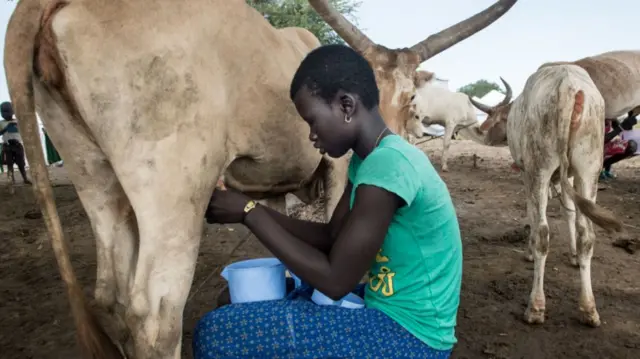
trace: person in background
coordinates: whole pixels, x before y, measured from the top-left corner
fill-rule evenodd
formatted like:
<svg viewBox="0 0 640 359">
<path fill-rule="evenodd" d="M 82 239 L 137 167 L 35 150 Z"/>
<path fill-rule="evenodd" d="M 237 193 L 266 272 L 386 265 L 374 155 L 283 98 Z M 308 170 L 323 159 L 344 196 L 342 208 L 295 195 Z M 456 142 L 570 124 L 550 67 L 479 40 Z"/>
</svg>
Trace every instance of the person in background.
<svg viewBox="0 0 640 359">
<path fill-rule="evenodd" d="M 3 147 L 4 157 L 8 169 L 7 174 L 11 183 L 15 183 L 14 170 L 14 165 L 15 163 L 18 167 L 25 184 L 31 184 L 26 174 L 24 148 L 22 143 L 22 139 L 19 132 L 17 123 L 14 117 L 14 113 L 10 102 L 4 102 L 0 104 L 0 112 L 3 119 L 0 123 L 0 135 L 3 136 Z"/>
<path fill-rule="evenodd" d="M 234 189 L 214 190 L 206 214 L 207 223 L 242 223 L 249 228 L 262 244 L 309 287 L 295 296 L 280 300 L 230 304 L 209 312 L 199 322 L 194 332 L 193 345 L 195 359 L 223 358 L 421 358 L 425 359 L 448 358 L 457 340 L 455 333 L 460 295 L 463 262 L 460 230 L 456 213 L 448 188 L 424 153 L 388 129 L 379 111 L 379 92 L 373 71 L 367 60 L 351 48 L 341 45 L 325 45 L 310 52 L 301 63 L 292 80 L 289 94 L 298 112 L 311 129 L 309 139 L 320 152 L 339 159 L 352 149 L 347 186 L 328 224 L 294 219 L 257 203 Z M 308 299 L 314 288 L 336 301 L 352 292 L 364 297 L 365 309 L 355 309 L 318 305 Z M 358 285 L 365 275 L 367 283 Z"/>
<path fill-rule="evenodd" d="M 600 175 L 600 179 L 604 180 L 614 178 L 616 177 L 611 171 L 611 166 L 620 161 L 634 156 L 637 149 L 637 143 L 633 140 L 623 140 L 617 136 L 623 131 L 630 131 L 637 123 L 636 115 L 631 110 L 621 124 L 618 120 L 605 120 L 604 158 L 603 163 L 603 168 Z"/>
</svg>

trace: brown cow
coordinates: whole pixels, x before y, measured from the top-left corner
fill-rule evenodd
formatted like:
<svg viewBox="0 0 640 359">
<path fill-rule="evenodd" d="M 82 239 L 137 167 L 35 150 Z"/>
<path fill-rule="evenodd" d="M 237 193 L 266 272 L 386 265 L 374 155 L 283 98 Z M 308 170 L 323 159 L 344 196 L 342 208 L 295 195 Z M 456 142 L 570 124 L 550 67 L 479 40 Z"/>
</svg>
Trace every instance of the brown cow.
<svg viewBox="0 0 640 359">
<path fill-rule="evenodd" d="M 590 56 L 571 62 L 567 61 L 561 62 L 549 62 L 542 65 L 538 68 L 560 64 L 573 64 L 585 69 L 590 76 L 603 97 L 605 102 L 605 118 L 610 119 L 616 119 L 632 110 L 636 111 L 636 108 L 640 106 L 640 51 L 636 50 L 616 50 Z"/>
</svg>

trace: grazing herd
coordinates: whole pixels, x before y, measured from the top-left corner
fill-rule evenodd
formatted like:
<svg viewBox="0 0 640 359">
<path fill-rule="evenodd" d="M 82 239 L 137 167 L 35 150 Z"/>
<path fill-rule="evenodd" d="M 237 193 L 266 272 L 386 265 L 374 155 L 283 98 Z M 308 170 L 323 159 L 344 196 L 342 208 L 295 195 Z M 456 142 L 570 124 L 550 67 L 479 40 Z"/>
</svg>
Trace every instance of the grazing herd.
<svg viewBox="0 0 640 359">
<path fill-rule="evenodd" d="M 346 183 L 347 158 L 335 159 L 320 155 L 308 140 L 308 130 L 287 95 L 292 74 L 307 53 L 321 44 L 311 32 L 300 28 L 276 29 L 243 0 L 193 0 L 186 2 L 135 0 L 23 0 L 18 3 L 7 28 L 4 61 L 10 94 L 19 121 L 38 197 L 62 277 L 67 287 L 80 344 L 87 358 L 180 358 L 183 312 L 194 274 L 205 207 L 218 179 L 224 177 L 225 185 L 277 206 L 283 204 L 285 193 L 292 193 L 309 204 L 324 192 L 329 219 Z M 531 324 L 544 321 L 543 275 L 550 235 L 545 213 L 550 182 L 559 183 L 569 220 L 572 261 L 579 265 L 582 284 L 580 307 L 590 325 L 600 325 L 591 287 L 590 264 L 595 234 L 589 220 L 605 228 L 620 231 L 622 226 L 610 213 L 595 204 L 598 161 L 602 156 L 604 118 L 615 118 L 640 105 L 640 53 L 628 51 L 612 52 L 576 61 L 544 64 L 528 79 L 524 91 L 512 103 L 510 87 L 504 101 L 491 109 L 463 95 L 434 89 L 430 72 L 415 72 L 419 64 L 489 26 L 513 7 L 517 0 L 500 0 L 487 9 L 408 48 L 392 50 L 373 42 L 324 0 L 309 0 L 310 5 L 349 45 L 363 55 L 373 67 L 381 94 L 381 112 L 391 130 L 404 136 L 421 134 L 420 123 L 437 123 L 446 127 L 441 168 L 445 171 L 450 137 L 458 129 L 468 138 L 487 145 L 508 146 L 523 175 L 531 232 L 528 256 L 535 261 L 534 282 L 526 318 Z M 38 134 L 36 110 L 61 156 L 91 222 L 97 245 L 96 301 L 110 314 L 118 330 L 107 334 L 91 314 L 70 262 L 68 250 L 54 202 Z M 489 114 L 482 126 L 477 123 L 474 106 Z M 573 176 L 576 189 L 568 181 Z"/>
</svg>

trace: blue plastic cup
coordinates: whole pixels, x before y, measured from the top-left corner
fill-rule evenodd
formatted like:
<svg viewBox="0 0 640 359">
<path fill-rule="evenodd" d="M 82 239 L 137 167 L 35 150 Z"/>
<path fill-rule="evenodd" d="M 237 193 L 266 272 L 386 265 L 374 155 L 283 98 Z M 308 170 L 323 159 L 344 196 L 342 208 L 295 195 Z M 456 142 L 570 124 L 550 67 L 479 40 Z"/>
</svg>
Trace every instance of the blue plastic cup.
<svg viewBox="0 0 640 359">
<path fill-rule="evenodd" d="M 278 300 L 284 298 L 286 294 L 286 287 L 285 266 L 276 258 L 258 258 L 233 263 L 225 267 L 220 275 L 228 282 L 231 303 L 244 303 L 262 301 Z"/>
</svg>

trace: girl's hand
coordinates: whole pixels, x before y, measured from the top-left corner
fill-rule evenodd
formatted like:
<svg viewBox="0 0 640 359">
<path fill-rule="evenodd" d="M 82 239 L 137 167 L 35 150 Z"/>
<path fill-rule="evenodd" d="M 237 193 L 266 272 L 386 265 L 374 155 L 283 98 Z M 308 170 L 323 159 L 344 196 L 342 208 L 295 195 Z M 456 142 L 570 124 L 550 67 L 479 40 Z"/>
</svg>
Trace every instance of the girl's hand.
<svg viewBox="0 0 640 359">
<path fill-rule="evenodd" d="M 211 224 L 216 223 L 223 224 L 242 223 L 244 216 L 244 209 L 250 198 L 242 193 L 228 188 L 226 189 L 216 188 L 214 191 L 205 214 L 206 221 Z"/>
</svg>

